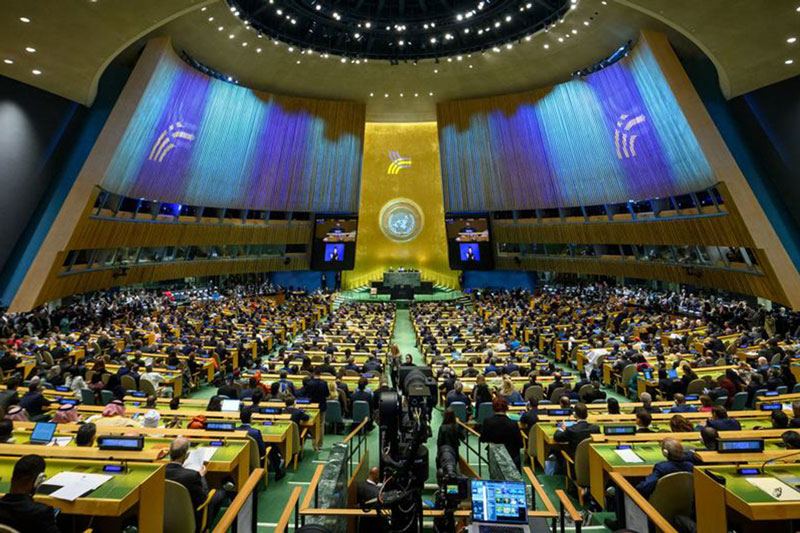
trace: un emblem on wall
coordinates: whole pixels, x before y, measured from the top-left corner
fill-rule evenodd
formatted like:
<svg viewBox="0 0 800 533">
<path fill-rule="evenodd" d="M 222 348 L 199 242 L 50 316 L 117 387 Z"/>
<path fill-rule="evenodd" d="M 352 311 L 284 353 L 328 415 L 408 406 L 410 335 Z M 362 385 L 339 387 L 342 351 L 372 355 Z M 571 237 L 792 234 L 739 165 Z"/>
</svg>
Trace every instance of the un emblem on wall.
<svg viewBox="0 0 800 533">
<path fill-rule="evenodd" d="M 399 242 L 408 242 L 414 239 L 421 231 L 423 224 L 423 218 L 422 213 L 418 205 L 412 201 L 407 199 L 396 199 L 387 203 L 382 209 L 380 213 L 380 227 L 384 234 L 390 239 Z"/>
</svg>

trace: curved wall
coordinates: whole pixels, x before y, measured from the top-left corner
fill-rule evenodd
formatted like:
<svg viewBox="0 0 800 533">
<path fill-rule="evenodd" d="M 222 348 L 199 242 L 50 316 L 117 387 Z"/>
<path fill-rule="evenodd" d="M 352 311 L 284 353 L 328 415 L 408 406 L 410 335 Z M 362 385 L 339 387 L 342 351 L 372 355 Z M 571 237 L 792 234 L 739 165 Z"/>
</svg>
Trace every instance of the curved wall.
<svg viewBox="0 0 800 533">
<path fill-rule="evenodd" d="M 490 98 L 442 103 L 437 108 L 446 211 L 469 211 L 547 208 L 624 202 L 657 196 L 669 196 L 709 187 L 717 181 L 647 41 L 642 38 L 628 58 L 590 76 L 534 91 Z"/>
<path fill-rule="evenodd" d="M 101 181 L 101 187 L 119 194 L 188 204 L 289 211 L 353 211 L 357 210 L 365 116 L 363 103 L 282 97 L 260 92 L 206 76 L 182 62 L 171 49 L 164 49 L 140 101 Z"/>
</svg>

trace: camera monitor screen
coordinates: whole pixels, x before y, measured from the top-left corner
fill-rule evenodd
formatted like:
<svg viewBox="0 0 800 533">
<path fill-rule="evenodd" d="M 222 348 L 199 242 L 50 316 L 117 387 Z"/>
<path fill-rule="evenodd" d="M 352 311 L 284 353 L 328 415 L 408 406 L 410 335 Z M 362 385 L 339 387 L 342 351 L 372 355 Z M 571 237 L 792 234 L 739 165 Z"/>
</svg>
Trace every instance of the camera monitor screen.
<svg viewBox="0 0 800 533">
<path fill-rule="evenodd" d="M 525 484 L 521 482 L 511 481 L 474 480 L 474 478 L 471 482 L 472 518 L 474 522 L 491 523 L 528 524 L 527 511 L 527 498 Z"/>
<path fill-rule="evenodd" d="M 450 264 L 451 268 L 457 270 L 489 270 L 493 268 L 493 259 L 489 220 L 488 215 L 471 215 L 455 215 L 447 216 L 445 220 Z"/>
<path fill-rule="evenodd" d="M 356 216 L 335 215 L 327 216 L 319 214 L 315 220 L 312 250 L 312 269 L 317 270 L 350 270 L 354 269 L 357 229 L 357 220 Z"/>
</svg>

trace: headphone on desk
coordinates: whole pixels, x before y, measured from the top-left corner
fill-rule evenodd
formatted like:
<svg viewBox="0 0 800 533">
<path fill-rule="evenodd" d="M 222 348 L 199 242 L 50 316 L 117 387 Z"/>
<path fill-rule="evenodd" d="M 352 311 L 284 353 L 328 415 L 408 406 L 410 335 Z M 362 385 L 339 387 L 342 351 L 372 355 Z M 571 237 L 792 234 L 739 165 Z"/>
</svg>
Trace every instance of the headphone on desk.
<svg viewBox="0 0 800 533">
<path fill-rule="evenodd" d="M 47 476 L 44 472 L 40 472 L 34 481 L 33 487 L 33 491 L 34 493 L 43 485 L 47 478 Z"/>
</svg>

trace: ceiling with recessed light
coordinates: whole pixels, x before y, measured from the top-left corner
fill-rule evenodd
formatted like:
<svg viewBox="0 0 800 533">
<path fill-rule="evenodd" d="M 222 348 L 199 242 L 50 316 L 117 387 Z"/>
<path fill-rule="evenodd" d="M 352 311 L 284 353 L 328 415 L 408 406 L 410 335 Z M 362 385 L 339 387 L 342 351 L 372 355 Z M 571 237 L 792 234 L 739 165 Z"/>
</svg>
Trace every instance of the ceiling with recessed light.
<svg viewBox="0 0 800 533">
<path fill-rule="evenodd" d="M 679 49 L 700 49 L 716 66 L 723 93 L 730 98 L 800 74 L 800 0 L 702 0 L 569 0 L 563 13 L 560 0 L 492 0 L 479 10 L 480 0 L 228 0 L 141 0 L 40 0 L 5 5 L 0 20 L 0 73 L 86 105 L 93 103 L 99 79 L 109 63 L 125 51 L 138 50 L 151 36 L 168 36 L 176 49 L 201 64 L 241 84 L 282 94 L 355 100 L 366 102 L 368 120 L 435 120 L 435 102 L 521 91 L 569 79 L 571 73 L 600 61 L 644 29 L 664 31 Z M 375 55 L 333 43 L 323 47 L 315 41 L 293 40 L 285 27 L 302 25 L 307 31 L 313 22 L 311 12 L 326 16 L 328 23 L 353 39 L 356 32 L 365 43 L 383 41 L 397 47 L 403 33 L 404 48 L 412 30 L 416 33 L 406 54 Z M 491 4 L 504 7 L 487 19 L 503 30 L 479 46 L 470 45 L 466 36 L 487 26 L 475 18 Z M 261 5 L 265 15 L 277 16 L 275 9 L 282 9 L 281 32 L 256 24 L 255 10 Z M 539 24 L 519 14 L 540 7 L 539 15 L 555 10 Z M 423 52 L 420 38 L 428 38 Z"/>
</svg>

